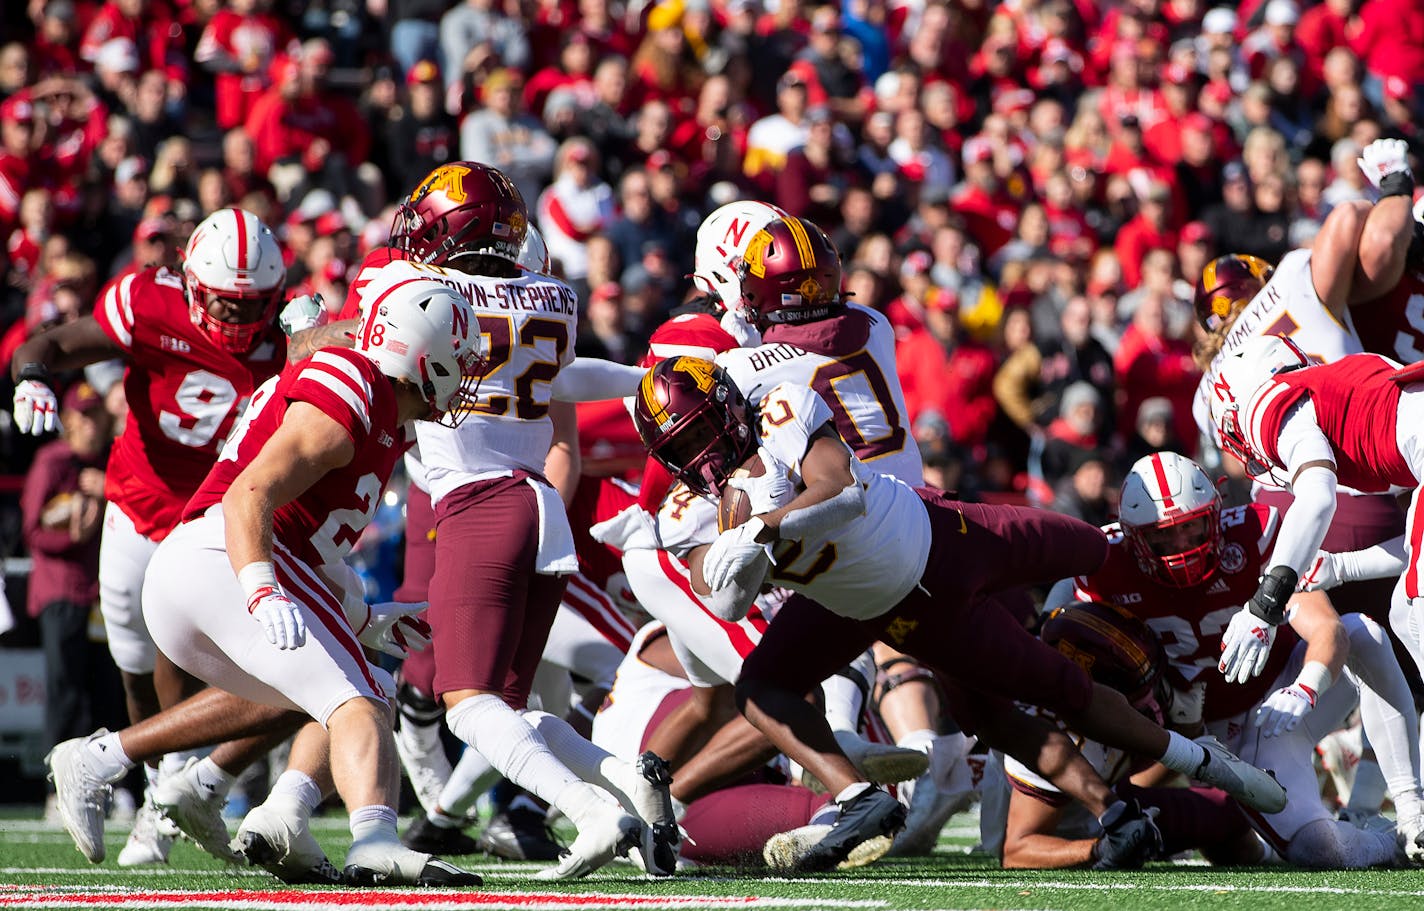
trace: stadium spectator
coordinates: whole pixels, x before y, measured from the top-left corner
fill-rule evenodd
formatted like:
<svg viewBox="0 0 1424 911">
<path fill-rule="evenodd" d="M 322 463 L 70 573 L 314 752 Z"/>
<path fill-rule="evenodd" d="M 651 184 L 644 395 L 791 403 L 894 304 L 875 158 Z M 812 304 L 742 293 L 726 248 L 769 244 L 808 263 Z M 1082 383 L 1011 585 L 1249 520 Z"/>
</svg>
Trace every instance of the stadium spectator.
<svg viewBox="0 0 1424 911">
<path fill-rule="evenodd" d="M 1189 342 L 1169 334 L 1167 295 L 1153 289 L 1138 302 L 1114 359 L 1114 365 L 1119 393 L 1118 432 L 1125 439 L 1131 436 L 1138 423 L 1138 413 L 1146 399 L 1157 397 L 1167 398 L 1179 420 L 1172 430 L 1179 440 L 1192 440 L 1194 436 L 1191 410 L 1200 374 L 1192 359 L 1192 347 Z M 1170 287 L 1172 255 L 1160 250 L 1153 256 L 1166 259 L 1166 282 Z M 1189 456 L 1195 452 L 1195 445 L 1182 451 Z"/>
<path fill-rule="evenodd" d="M 929 293 L 924 310 L 924 326 L 911 333 L 896 346 L 896 364 L 911 423 L 917 423 L 924 415 L 940 415 L 947 424 L 954 443 L 967 449 L 983 444 L 997 409 L 991 389 L 997 364 L 993 350 L 969 337 L 958 320 L 959 302 L 953 291 L 934 287 Z"/>
<path fill-rule="evenodd" d="M 614 216 L 615 208 L 612 188 L 598 178 L 599 163 L 596 150 L 588 139 L 574 138 L 561 145 L 555 158 L 554 182 L 537 198 L 537 220 L 547 244 L 550 257 L 559 262 L 562 275 L 574 282 L 583 279 L 587 273 L 586 241 L 593 235 L 606 230 Z"/>
<path fill-rule="evenodd" d="M 524 112 L 520 98 L 522 78 L 516 70 L 503 69 L 494 71 L 484 82 L 484 106 L 465 116 L 460 128 L 460 158 L 495 166 L 505 171 L 527 200 L 537 200 L 553 170 L 556 145 L 540 121 Z"/>
<path fill-rule="evenodd" d="M 492 56 L 494 66 L 522 70 L 529 65 L 530 49 L 527 29 L 519 20 L 507 14 L 502 5 L 494 0 L 464 0 L 449 9 L 439 20 L 439 38 L 447 89 L 455 86 L 463 73 L 470 69 L 470 55 L 484 46 Z"/>
<path fill-rule="evenodd" d="M 444 110 L 440 69 L 432 60 L 421 60 L 406 72 L 408 104 L 395 109 L 384 130 L 385 159 L 388 164 L 386 176 L 389 186 L 412 187 L 418 184 L 421 178 L 439 166 L 453 160 L 458 151 L 459 140 L 456 121 Z"/>
<path fill-rule="evenodd" d="M 1129 289 L 1137 287 L 1141 280 L 1141 268 L 1143 259 L 1150 250 L 1174 250 L 1177 244 L 1177 232 L 1174 227 L 1174 214 L 1172 210 L 1172 191 L 1167 183 L 1154 180 L 1140 196 L 1138 213 L 1119 231 L 1114 245 L 1122 271 L 1123 281 Z"/>
<path fill-rule="evenodd" d="M 270 86 L 270 68 L 279 54 L 294 58 L 300 51 L 296 38 L 287 22 L 270 11 L 272 0 L 228 0 L 213 15 L 203 30 L 194 53 L 194 60 L 214 75 L 217 126 L 227 131 L 245 123 L 257 99 Z"/>
</svg>

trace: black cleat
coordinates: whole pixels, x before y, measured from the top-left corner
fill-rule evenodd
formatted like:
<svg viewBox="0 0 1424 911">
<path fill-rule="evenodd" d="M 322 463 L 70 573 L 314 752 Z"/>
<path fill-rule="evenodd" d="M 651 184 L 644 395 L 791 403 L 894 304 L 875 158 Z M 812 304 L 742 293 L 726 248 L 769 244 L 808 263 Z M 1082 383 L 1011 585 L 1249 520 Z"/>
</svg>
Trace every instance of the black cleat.
<svg viewBox="0 0 1424 911">
<path fill-rule="evenodd" d="M 421 815 L 416 818 L 401 837 L 401 842 L 408 848 L 425 853 L 460 856 L 479 853 L 481 849 L 478 841 L 457 827 L 443 827 L 431 822 L 428 816 Z"/>
<path fill-rule="evenodd" d="M 387 871 L 360 864 L 350 864 L 343 870 L 343 880 L 349 886 L 406 886 L 429 887 L 483 886 L 483 879 L 479 874 L 459 868 L 438 858 L 429 857 L 413 880 L 407 877 L 399 868 Z"/>
<path fill-rule="evenodd" d="M 798 858 L 796 869 L 801 872 L 831 871 L 846 860 L 857 846 L 874 838 L 891 835 L 903 828 L 906 816 L 905 807 L 887 792 L 877 787 L 871 787 L 841 806 L 841 813 L 825 837 Z"/>
<path fill-rule="evenodd" d="M 508 860 L 523 861 L 553 861 L 559 859 L 564 849 L 554 839 L 548 828 L 545 815 L 525 807 L 516 807 L 495 815 L 491 818 L 477 842 L 479 849 L 491 855 Z"/>
<path fill-rule="evenodd" d="M 249 831 L 240 833 L 236 840 L 238 853 L 253 865 L 262 867 L 285 883 L 295 885 L 344 885 L 343 874 L 323 855 L 319 861 L 309 864 L 299 861 L 275 846 L 260 832 Z"/>
<path fill-rule="evenodd" d="M 1116 870 L 1139 869 L 1148 861 L 1156 858 L 1164 848 L 1162 836 L 1155 822 L 1156 809 L 1143 811 L 1136 800 L 1125 801 L 1119 800 L 1107 809 L 1100 819 L 1104 832 L 1093 846 L 1093 870 Z"/>
</svg>

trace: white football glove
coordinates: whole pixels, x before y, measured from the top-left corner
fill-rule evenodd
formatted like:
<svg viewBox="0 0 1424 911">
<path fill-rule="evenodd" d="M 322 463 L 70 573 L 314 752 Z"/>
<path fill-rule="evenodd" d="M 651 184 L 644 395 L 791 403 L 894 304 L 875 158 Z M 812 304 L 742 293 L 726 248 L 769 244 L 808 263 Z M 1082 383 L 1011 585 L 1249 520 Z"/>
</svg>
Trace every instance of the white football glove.
<svg viewBox="0 0 1424 911">
<path fill-rule="evenodd" d="M 326 309 L 321 294 L 298 296 L 287 303 L 279 315 L 278 319 L 280 328 L 289 337 L 298 332 L 317 327 L 327 323 L 330 315 Z"/>
<path fill-rule="evenodd" d="M 1264 670 L 1276 633 L 1275 627 L 1256 616 L 1246 607 L 1242 607 L 1232 618 L 1222 638 L 1222 656 L 1218 666 L 1228 682 L 1244 683 Z"/>
<path fill-rule="evenodd" d="M 1342 584 L 1339 578 L 1335 559 L 1333 554 L 1321 551 L 1298 581 L 1297 591 L 1306 592 L 1332 589 Z"/>
<path fill-rule="evenodd" d="M 767 448 L 760 447 L 758 454 L 766 470 L 762 476 L 732 476 L 727 480 L 727 485 L 742 491 L 748 495 L 753 516 L 768 513 L 780 507 L 795 497 L 786 467 L 779 462 Z"/>
<path fill-rule="evenodd" d="M 1378 189 L 1386 176 L 1397 173 L 1409 175 L 1412 182 L 1412 173 L 1408 160 L 1408 143 L 1402 139 L 1382 138 L 1373 141 L 1363 150 L 1362 157 L 1357 160 L 1359 167 L 1373 186 Z"/>
<path fill-rule="evenodd" d="M 22 380 L 15 389 L 13 404 L 13 416 L 17 428 L 22 434 L 29 433 L 38 436 L 44 433 L 60 430 L 58 415 L 58 401 L 52 389 L 44 383 L 34 380 Z"/>
<path fill-rule="evenodd" d="M 758 347 L 761 343 L 761 335 L 759 331 L 740 311 L 736 306 L 730 306 L 720 320 L 721 327 L 736 340 L 740 347 L 749 348 Z"/>
<path fill-rule="evenodd" d="M 282 650 L 300 648 L 306 640 L 306 625 L 299 606 L 278 588 L 264 587 L 254 592 L 248 602 L 248 613 L 263 626 L 268 641 Z"/>
<path fill-rule="evenodd" d="M 1296 682 L 1271 694 L 1262 704 L 1256 713 L 1255 726 L 1262 729 L 1263 737 L 1273 737 L 1294 730 L 1306 714 L 1314 708 L 1316 700 L 1315 694 Z"/>
<path fill-rule="evenodd" d="M 738 574 L 765 553 L 769 553 L 767 545 L 754 541 L 755 537 L 766 525 L 759 519 L 754 517 L 744 524 L 721 533 L 712 543 L 705 555 L 702 568 L 703 577 L 711 591 L 717 591 L 727 587 Z"/>
<path fill-rule="evenodd" d="M 368 605 L 368 615 L 364 624 L 356 630 L 358 639 L 367 646 L 398 658 L 405 658 L 410 651 L 421 651 L 431 643 L 431 628 L 424 618 L 414 616 L 428 609 L 428 602 L 383 602 Z"/>
</svg>

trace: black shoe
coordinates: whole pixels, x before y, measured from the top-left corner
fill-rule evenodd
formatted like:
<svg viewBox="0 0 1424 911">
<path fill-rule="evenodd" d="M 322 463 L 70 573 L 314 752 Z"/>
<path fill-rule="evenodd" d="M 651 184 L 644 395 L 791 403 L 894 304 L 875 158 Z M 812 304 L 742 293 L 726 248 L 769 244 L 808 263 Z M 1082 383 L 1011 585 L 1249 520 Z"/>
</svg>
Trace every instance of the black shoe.
<svg viewBox="0 0 1424 911">
<path fill-rule="evenodd" d="M 1093 870 L 1113 870 L 1138 869 L 1161 852 L 1163 845 L 1162 836 L 1155 823 L 1155 811 L 1143 811 L 1136 800 L 1124 801 L 1120 800 L 1108 808 L 1099 821 L 1104 831 L 1093 847 Z"/>
<path fill-rule="evenodd" d="M 401 837 L 401 842 L 410 849 L 424 853 L 453 855 L 458 856 L 480 853 L 481 848 L 477 841 L 457 827 L 443 827 L 431 822 L 428 816 L 422 815 L 416 818 Z"/>
<path fill-rule="evenodd" d="M 532 809 L 518 807 L 507 810 L 492 817 L 478 840 L 478 848 L 491 855 L 509 860 L 524 861 L 557 861 L 563 852 L 563 848 L 553 838 L 544 815 Z"/>
<path fill-rule="evenodd" d="M 871 787 L 842 805 L 840 814 L 830 832 L 800 858 L 796 868 L 802 872 L 829 871 L 847 859 L 855 847 L 875 837 L 891 835 L 904 827 L 906 815 L 905 807 L 887 792 L 877 787 Z"/>
</svg>

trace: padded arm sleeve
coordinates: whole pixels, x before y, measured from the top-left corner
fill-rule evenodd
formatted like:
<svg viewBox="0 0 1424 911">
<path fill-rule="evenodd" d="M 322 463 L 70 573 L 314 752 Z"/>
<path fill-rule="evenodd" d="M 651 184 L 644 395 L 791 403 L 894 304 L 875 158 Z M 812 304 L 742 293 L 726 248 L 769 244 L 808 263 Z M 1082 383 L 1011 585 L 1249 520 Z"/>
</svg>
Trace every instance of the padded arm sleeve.
<svg viewBox="0 0 1424 911">
<path fill-rule="evenodd" d="M 1394 539 L 1356 551 L 1333 554 L 1336 576 L 1342 584 L 1373 579 L 1396 577 L 1404 572 L 1407 562 L 1405 537 L 1402 535 Z"/>
<path fill-rule="evenodd" d="M 784 539 L 800 539 L 814 532 L 825 534 L 827 529 L 837 528 L 865 514 L 865 487 L 856 480 L 832 497 L 811 505 L 788 512 L 783 516 L 779 526 L 779 535 Z"/>
<path fill-rule="evenodd" d="M 629 366 L 598 358 L 576 357 L 571 363 L 560 370 L 552 384 L 552 398 L 567 402 L 590 402 L 624 398 L 635 394 L 639 383 L 646 371 L 641 368 Z"/>
</svg>

